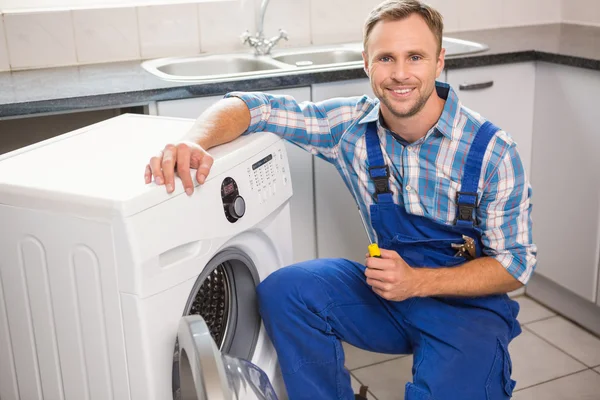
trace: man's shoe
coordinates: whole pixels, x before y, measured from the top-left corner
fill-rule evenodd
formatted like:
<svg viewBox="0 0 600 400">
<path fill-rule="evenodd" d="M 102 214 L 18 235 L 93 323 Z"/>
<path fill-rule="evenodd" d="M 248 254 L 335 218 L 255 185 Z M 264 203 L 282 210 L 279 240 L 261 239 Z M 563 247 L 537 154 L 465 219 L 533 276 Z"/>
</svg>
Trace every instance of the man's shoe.
<svg viewBox="0 0 600 400">
<path fill-rule="evenodd" d="M 367 393 L 368 387 L 363 385 L 361 385 L 359 392 L 359 394 L 355 394 L 355 400 L 367 400 Z"/>
</svg>

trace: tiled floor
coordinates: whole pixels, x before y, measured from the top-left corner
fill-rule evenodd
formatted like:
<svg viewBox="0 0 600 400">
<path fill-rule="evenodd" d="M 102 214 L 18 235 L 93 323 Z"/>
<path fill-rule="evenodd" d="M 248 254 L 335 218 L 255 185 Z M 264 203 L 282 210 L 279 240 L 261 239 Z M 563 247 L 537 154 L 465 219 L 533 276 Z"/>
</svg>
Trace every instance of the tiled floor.
<svg viewBox="0 0 600 400">
<path fill-rule="evenodd" d="M 523 333 L 513 340 L 509 347 L 513 364 L 513 378 L 518 382 L 512 399 L 519 400 L 600 400 L 600 339 L 577 326 L 525 296 L 520 296 L 515 298 L 520 304 L 521 310 L 518 318 L 523 327 Z M 361 384 L 369 386 L 369 399 L 378 400 L 404 400 L 404 387 L 406 382 L 412 380 L 412 356 L 392 356 L 367 352 L 344 343 L 346 354 L 346 365 L 352 376 L 352 384 L 357 393 Z"/>
</svg>

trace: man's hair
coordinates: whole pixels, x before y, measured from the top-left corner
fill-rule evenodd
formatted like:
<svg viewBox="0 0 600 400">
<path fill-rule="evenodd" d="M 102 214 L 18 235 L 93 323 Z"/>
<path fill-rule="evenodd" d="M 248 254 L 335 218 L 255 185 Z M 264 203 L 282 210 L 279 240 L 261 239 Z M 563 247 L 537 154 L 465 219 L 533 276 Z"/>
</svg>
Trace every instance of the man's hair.
<svg viewBox="0 0 600 400">
<path fill-rule="evenodd" d="M 443 33 L 443 17 L 436 9 L 418 0 L 385 0 L 375 8 L 371 12 L 365 22 L 364 29 L 364 39 L 363 43 L 365 51 L 367 50 L 367 45 L 370 34 L 376 24 L 380 21 L 395 21 L 404 19 L 413 14 L 418 14 L 423 18 L 434 35 L 438 43 L 438 56 L 441 50 Z"/>
</svg>

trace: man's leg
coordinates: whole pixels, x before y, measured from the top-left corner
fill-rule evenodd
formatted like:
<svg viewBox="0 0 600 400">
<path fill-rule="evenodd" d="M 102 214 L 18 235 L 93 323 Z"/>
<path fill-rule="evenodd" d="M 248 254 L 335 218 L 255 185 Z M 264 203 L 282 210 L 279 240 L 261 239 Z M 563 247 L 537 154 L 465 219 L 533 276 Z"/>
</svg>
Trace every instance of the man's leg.
<svg viewBox="0 0 600 400">
<path fill-rule="evenodd" d="M 306 399 L 315 400 L 354 399 L 348 373 L 344 367 L 344 356 L 340 339 L 361 348 L 373 351 L 396 354 L 407 354 L 413 351 L 404 330 L 402 318 L 397 318 L 365 282 L 364 271 L 365 267 L 357 263 L 341 259 L 318 259 L 277 270 L 258 286 L 259 309 L 268 333 L 276 349 L 290 400 Z"/>
<path fill-rule="evenodd" d="M 412 305 L 407 319 L 410 326 L 408 330 L 415 339 L 413 374 L 413 382 L 406 385 L 405 400 L 505 400 L 510 399 L 515 383 L 510 377 L 512 368 L 507 346 L 512 337 L 513 327 L 500 315 L 487 309 L 461 306 L 459 302 L 455 303 L 433 298 L 418 298 Z M 505 318 L 510 312 L 500 297 L 491 301 L 496 303 L 498 310 L 506 309 Z"/>
</svg>

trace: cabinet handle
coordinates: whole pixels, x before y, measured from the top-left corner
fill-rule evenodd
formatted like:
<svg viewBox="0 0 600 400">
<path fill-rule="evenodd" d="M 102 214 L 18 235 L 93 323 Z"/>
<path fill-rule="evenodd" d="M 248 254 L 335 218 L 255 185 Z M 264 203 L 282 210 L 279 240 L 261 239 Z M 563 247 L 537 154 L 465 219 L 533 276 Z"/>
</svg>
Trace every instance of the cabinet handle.
<svg viewBox="0 0 600 400">
<path fill-rule="evenodd" d="M 487 88 L 492 87 L 494 83 L 492 79 L 490 81 L 478 83 L 468 84 L 469 83 L 461 84 L 459 86 L 459 90 L 479 90 Z"/>
</svg>

